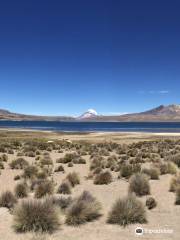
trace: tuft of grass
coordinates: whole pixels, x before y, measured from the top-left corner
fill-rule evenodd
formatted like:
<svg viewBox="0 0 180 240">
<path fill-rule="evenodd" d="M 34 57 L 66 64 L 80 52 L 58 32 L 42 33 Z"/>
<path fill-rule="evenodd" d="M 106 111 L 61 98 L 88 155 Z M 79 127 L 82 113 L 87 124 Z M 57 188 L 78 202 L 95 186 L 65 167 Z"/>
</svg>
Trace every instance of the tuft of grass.
<svg viewBox="0 0 180 240">
<path fill-rule="evenodd" d="M 177 187 L 180 186 L 180 174 L 176 176 L 175 176 L 171 179 L 170 186 L 170 187 L 169 191 L 174 192 L 175 192 Z"/>
<path fill-rule="evenodd" d="M 47 171 L 46 171 L 42 169 L 42 170 L 39 171 L 36 176 L 38 179 L 44 179 L 45 180 L 48 176 L 48 175 Z"/>
<path fill-rule="evenodd" d="M 38 183 L 35 189 L 35 198 L 41 198 L 47 195 L 52 195 L 54 191 L 54 183 L 52 181 L 46 180 L 42 180 L 44 181 L 40 181 L 39 184 Z"/>
<path fill-rule="evenodd" d="M 159 179 L 159 175 L 160 173 L 159 169 L 155 168 L 149 168 L 151 169 L 145 168 L 143 170 L 142 168 L 142 173 L 147 174 L 150 178 L 150 179 L 154 180 L 158 180 Z"/>
<path fill-rule="evenodd" d="M 128 179 L 129 177 L 135 173 L 139 172 L 141 171 L 141 167 L 140 164 L 124 164 L 121 166 L 120 175 L 120 176 Z"/>
<path fill-rule="evenodd" d="M 11 160 L 13 161 L 9 164 L 11 169 L 22 169 L 28 166 L 29 165 L 27 161 L 23 158 L 18 158 L 14 160 Z"/>
<path fill-rule="evenodd" d="M 108 184 L 112 182 L 112 174 L 108 171 L 104 171 L 106 172 L 102 172 L 97 175 L 96 176 L 94 180 L 94 184 L 99 185 Z"/>
<path fill-rule="evenodd" d="M 8 160 L 8 155 L 7 154 L 3 154 L 0 156 L 0 160 L 4 161 L 2 162 L 7 162 Z"/>
<path fill-rule="evenodd" d="M 60 165 L 53 171 L 56 172 L 65 172 L 64 167 L 61 165 Z"/>
<path fill-rule="evenodd" d="M 52 205 L 52 201 L 47 199 L 43 200 L 39 200 L 34 199 L 30 200 L 24 200 L 16 206 L 13 212 L 14 218 L 14 222 L 13 226 L 16 232 L 26 232 L 30 231 L 39 232 L 48 232 L 52 233 L 53 231 L 57 230 L 59 226 L 59 222 L 58 211 L 54 205 Z"/>
<path fill-rule="evenodd" d="M 109 214 L 107 222 L 111 224 L 116 224 L 124 226 L 131 224 L 139 223 L 142 224 L 147 222 L 145 209 L 143 205 L 140 200 L 137 199 L 134 194 L 132 194 L 122 199 L 118 199 L 113 206 L 112 209 Z"/>
<path fill-rule="evenodd" d="M 3 192 L 0 196 L 0 207 L 4 207 L 9 209 L 13 208 L 16 203 L 17 203 L 17 200 L 13 193 L 9 191 L 7 191 Z"/>
<path fill-rule="evenodd" d="M 168 167 L 167 163 L 161 163 L 159 166 L 161 175 L 169 174 L 168 173 Z"/>
<path fill-rule="evenodd" d="M 168 162 L 167 165 L 169 175 L 170 174 L 176 174 L 177 173 L 177 169 L 178 169 L 176 164 L 172 162 Z"/>
<path fill-rule="evenodd" d="M 62 194 L 71 194 L 71 186 L 70 182 L 66 180 L 67 181 L 62 182 L 60 186 L 58 188 L 57 193 Z"/>
<path fill-rule="evenodd" d="M 14 178 L 15 182 L 16 181 L 21 179 L 21 176 L 20 175 L 16 175 Z"/>
<path fill-rule="evenodd" d="M 155 208 L 157 206 L 157 202 L 156 201 L 153 197 L 149 197 L 148 199 L 147 197 L 146 204 L 146 205 L 149 210 Z"/>
<path fill-rule="evenodd" d="M 100 216 L 101 205 L 89 192 L 85 191 L 78 197 L 78 198 L 73 200 L 72 204 L 70 206 L 67 210 L 66 217 L 66 224 L 70 225 L 74 225 L 74 226 L 86 223 L 92 221 L 96 219 Z"/>
<path fill-rule="evenodd" d="M 67 166 L 69 167 L 73 167 L 73 163 L 71 162 L 69 162 Z"/>
<path fill-rule="evenodd" d="M 56 205 L 55 206 L 59 207 L 62 211 L 63 210 L 67 209 L 70 205 L 71 203 L 72 205 L 72 201 L 73 201 L 71 197 L 65 198 L 67 197 L 52 197 L 52 203 Z"/>
<path fill-rule="evenodd" d="M 136 173 L 138 174 L 134 174 L 130 179 L 129 184 L 129 190 L 130 192 L 134 192 L 137 196 L 142 196 L 150 194 L 150 187 L 148 179 L 146 175 L 141 173 Z"/>
<path fill-rule="evenodd" d="M 28 196 L 28 187 L 26 183 L 18 183 L 15 187 L 15 194 L 17 198 L 24 198 Z"/>
<path fill-rule="evenodd" d="M 2 160 L 0 160 L 0 169 L 4 169 L 4 162 L 3 164 Z"/>
<path fill-rule="evenodd" d="M 66 177 L 66 178 L 70 183 L 72 187 L 74 187 L 79 184 L 80 184 L 80 180 L 79 175 L 75 172 L 71 172 L 73 173 L 69 173 Z"/>
<path fill-rule="evenodd" d="M 38 170 L 39 169 L 35 166 L 31 165 L 32 166 L 28 166 L 24 168 L 23 178 L 24 177 L 26 179 L 31 179 L 37 176 Z"/>
<path fill-rule="evenodd" d="M 172 156 L 170 160 L 173 162 L 180 168 L 180 153 L 177 154 Z"/>
</svg>

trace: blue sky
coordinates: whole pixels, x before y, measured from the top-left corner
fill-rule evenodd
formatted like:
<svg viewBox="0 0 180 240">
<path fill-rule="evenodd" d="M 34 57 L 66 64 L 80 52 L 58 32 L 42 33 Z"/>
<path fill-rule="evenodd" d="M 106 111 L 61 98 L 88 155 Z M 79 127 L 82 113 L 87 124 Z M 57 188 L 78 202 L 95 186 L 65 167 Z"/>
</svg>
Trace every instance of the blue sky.
<svg viewBox="0 0 180 240">
<path fill-rule="evenodd" d="M 139 1 L 129 0 L 125 1 L 109 0 L 64 0 L 60 1 L 34 0 L 29 1 L 19 0 L 8 0 L 0 2 L 0 107 L 16 112 L 35 114 L 56 115 L 78 115 L 90 108 L 96 109 L 100 114 L 113 114 L 142 111 L 163 104 L 180 103 L 180 16 L 179 12 L 180 2 L 173 0 L 169 1 L 163 0 Z"/>
</svg>

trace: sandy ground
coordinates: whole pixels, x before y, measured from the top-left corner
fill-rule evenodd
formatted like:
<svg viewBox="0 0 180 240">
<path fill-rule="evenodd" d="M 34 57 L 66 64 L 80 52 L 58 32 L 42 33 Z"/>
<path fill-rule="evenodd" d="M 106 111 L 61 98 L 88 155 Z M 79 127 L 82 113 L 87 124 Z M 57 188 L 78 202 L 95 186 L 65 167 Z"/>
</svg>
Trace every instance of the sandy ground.
<svg viewBox="0 0 180 240">
<path fill-rule="evenodd" d="M 120 143 L 128 143 L 140 141 L 147 141 L 157 139 L 162 139 L 166 138 L 175 139 L 180 138 L 180 133 L 159 133 L 137 132 L 83 132 L 85 133 L 79 132 L 63 132 L 43 131 L 27 129 L 22 129 L 0 128 L 0 137 L 9 138 L 40 138 L 57 139 L 64 140 L 62 139 L 73 141 L 86 141 L 90 142 L 113 141 Z"/>
<path fill-rule="evenodd" d="M 43 240 L 99 240 L 131 240 L 135 239 L 160 240 L 180 240 L 180 206 L 174 205 L 175 197 L 174 193 L 169 192 L 169 184 L 172 177 L 171 175 L 164 175 L 160 177 L 160 180 L 151 180 L 150 183 L 152 196 L 158 201 L 158 206 L 151 211 L 147 210 L 147 215 L 148 223 L 141 226 L 145 229 L 149 230 L 164 229 L 169 229 L 174 232 L 170 234 L 164 233 L 159 234 L 147 233 L 142 236 L 138 236 L 135 234 L 135 230 L 140 224 L 131 225 L 125 228 L 115 225 L 106 224 L 107 215 L 115 200 L 126 195 L 128 190 L 128 182 L 121 179 L 117 179 L 117 173 L 114 173 L 114 181 L 108 185 L 94 185 L 92 180 L 86 180 L 89 170 L 89 156 L 85 156 L 87 163 L 86 165 L 76 165 L 72 168 L 68 168 L 67 165 L 64 165 L 66 173 L 64 174 L 59 172 L 54 174 L 54 178 L 58 186 L 68 173 L 69 172 L 76 171 L 80 174 L 81 184 L 74 188 L 73 191 L 72 196 L 77 196 L 84 190 L 90 191 L 102 204 L 103 208 L 102 212 L 103 216 L 96 221 L 77 227 L 70 227 L 63 224 L 58 231 L 51 235 L 47 235 L 43 236 Z M 58 135 L 58 139 L 62 138 L 72 140 L 89 140 L 98 141 L 106 139 L 115 141 L 118 138 L 117 142 L 126 141 L 148 140 L 152 138 L 168 136 L 169 134 L 145 134 L 140 133 L 134 134 L 126 133 L 128 134 L 102 133 L 93 133 L 84 135 L 70 134 Z M 0 208 L 0 240 L 29 240 L 33 239 L 33 233 L 23 234 L 17 234 L 12 230 L 13 217 L 6 208 Z M 16 175 L 22 172 L 19 170 L 11 170 L 7 164 L 5 165 L 5 169 L 1 171 L 0 180 L 0 193 L 6 190 L 13 190 L 16 183 L 13 179 L 15 175 Z M 51 157 L 54 161 L 55 166 L 56 159 L 65 155 L 61 153 L 52 152 Z M 9 155 L 9 162 L 16 157 L 12 155 Z M 179 137 L 180 135 L 175 134 L 167 137 Z M 139 199 L 144 202 L 147 197 L 143 197 Z M 28 161 L 32 162 L 32 158 L 26 157 Z M 54 138 L 56 134 L 50 136 Z"/>
</svg>

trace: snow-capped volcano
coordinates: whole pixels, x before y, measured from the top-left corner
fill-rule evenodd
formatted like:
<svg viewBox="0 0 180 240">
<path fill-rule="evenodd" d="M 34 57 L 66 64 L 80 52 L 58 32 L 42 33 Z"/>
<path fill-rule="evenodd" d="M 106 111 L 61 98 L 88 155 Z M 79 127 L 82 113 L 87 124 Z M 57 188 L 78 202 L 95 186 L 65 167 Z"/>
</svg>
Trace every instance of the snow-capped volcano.
<svg viewBox="0 0 180 240">
<path fill-rule="evenodd" d="M 79 120 L 84 119 L 88 119 L 98 116 L 98 112 L 97 114 L 96 110 L 92 109 L 88 109 L 87 111 L 77 118 Z"/>
</svg>

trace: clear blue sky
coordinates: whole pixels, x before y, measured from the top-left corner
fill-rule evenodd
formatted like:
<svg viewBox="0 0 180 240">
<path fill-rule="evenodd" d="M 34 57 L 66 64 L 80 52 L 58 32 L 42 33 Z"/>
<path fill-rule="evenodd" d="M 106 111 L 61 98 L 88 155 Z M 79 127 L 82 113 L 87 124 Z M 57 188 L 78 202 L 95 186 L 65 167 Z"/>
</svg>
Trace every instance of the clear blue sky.
<svg viewBox="0 0 180 240">
<path fill-rule="evenodd" d="M 94 108 L 100 113 L 107 114 L 142 111 L 161 104 L 180 103 L 180 1 L 153 0 L 149 1 L 129 0 L 124 1 L 118 0 L 34 0 L 28 1 L 22 0 L 0 1 L 0 107 L 16 112 L 40 114 L 61 115 L 77 115 L 89 108 Z"/>
</svg>

